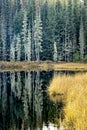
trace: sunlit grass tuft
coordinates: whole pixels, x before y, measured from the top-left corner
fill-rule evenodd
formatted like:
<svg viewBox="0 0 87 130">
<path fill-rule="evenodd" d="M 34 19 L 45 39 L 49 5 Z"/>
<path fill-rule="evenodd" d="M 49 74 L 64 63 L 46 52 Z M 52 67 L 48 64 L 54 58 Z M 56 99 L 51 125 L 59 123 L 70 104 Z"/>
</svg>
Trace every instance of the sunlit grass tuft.
<svg viewBox="0 0 87 130">
<path fill-rule="evenodd" d="M 64 111 L 65 115 L 64 123 L 66 128 L 69 130 L 87 130 L 87 73 L 85 74 L 77 74 L 73 76 L 69 76 L 68 74 L 68 76 L 64 75 L 55 77 L 54 78 L 51 82 L 49 87 L 48 90 L 50 97 L 53 101 L 55 101 L 59 100 L 58 94 L 59 95 L 63 94 L 62 95 L 64 96 L 63 101 L 65 101 Z"/>
</svg>

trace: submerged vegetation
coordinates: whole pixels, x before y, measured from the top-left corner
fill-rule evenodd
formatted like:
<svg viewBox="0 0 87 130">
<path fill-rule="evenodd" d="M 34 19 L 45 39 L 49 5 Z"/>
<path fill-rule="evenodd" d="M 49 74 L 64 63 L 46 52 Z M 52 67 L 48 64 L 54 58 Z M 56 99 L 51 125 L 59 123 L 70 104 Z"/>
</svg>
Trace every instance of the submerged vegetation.
<svg viewBox="0 0 87 130">
<path fill-rule="evenodd" d="M 61 101 L 64 102 L 64 114 L 65 114 L 63 122 L 66 129 L 71 130 L 87 130 L 87 99 L 86 101 L 87 97 L 87 73 L 85 74 L 78 74 L 70 76 L 71 75 L 60 75 L 56 77 L 55 76 L 53 80 L 52 80 L 48 89 L 48 92 L 52 101 L 59 102 L 59 100 L 63 100 Z"/>
</svg>

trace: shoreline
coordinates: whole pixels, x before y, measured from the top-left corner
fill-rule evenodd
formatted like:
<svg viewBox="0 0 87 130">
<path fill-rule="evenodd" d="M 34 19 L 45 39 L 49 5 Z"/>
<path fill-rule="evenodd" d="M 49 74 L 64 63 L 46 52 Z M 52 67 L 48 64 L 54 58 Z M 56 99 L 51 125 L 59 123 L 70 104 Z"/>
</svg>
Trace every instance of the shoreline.
<svg viewBox="0 0 87 130">
<path fill-rule="evenodd" d="M 56 62 L 46 61 L 42 61 L 38 62 L 34 61 L 30 62 L 24 62 L 26 61 L 18 62 L 20 61 L 14 62 L 0 61 L 0 72 L 3 71 L 33 71 L 37 70 L 42 71 L 47 70 L 45 71 L 50 70 L 66 70 L 81 71 L 86 71 L 87 69 L 87 63 L 72 63 L 60 62 L 54 63 Z"/>
<path fill-rule="evenodd" d="M 58 62 L 60 63 L 56 62 L 58 63 L 46 61 L 44 62 L 45 61 L 35 62 L 36 61 L 28 62 L 6 62 L 8 61 L 4 62 L 6 61 L 1 61 L 0 64 L 0 72 L 3 71 L 33 71 L 37 70 L 42 71 L 47 70 L 45 71 L 50 70 L 66 70 L 81 71 L 86 71 L 87 69 L 87 63 L 72 63 Z"/>
</svg>

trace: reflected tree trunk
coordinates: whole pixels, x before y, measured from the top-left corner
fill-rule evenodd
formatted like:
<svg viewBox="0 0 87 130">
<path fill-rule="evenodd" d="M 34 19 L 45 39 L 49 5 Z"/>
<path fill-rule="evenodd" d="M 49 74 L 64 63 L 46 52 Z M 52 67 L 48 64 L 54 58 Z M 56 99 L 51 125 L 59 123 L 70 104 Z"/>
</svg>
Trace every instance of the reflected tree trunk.
<svg viewBox="0 0 87 130">
<path fill-rule="evenodd" d="M 3 82 L 2 95 L 2 108 L 3 122 L 3 130 L 5 130 L 6 126 L 5 127 L 6 120 L 5 115 L 6 117 L 7 104 L 7 88 L 6 83 L 7 79 L 6 81 L 6 75 L 7 77 L 6 73 L 3 73 L 3 77 L 1 78 L 3 78 Z"/>
<path fill-rule="evenodd" d="M 21 76 L 19 71 L 17 74 L 17 78 L 16 87 L 17 95 L 16 95 L 18 98 L 19 100 L 21 97 Z"/>
<path fill-rule="evenodd" d="M 10 75 L 11 79 L 11 93 L 14 93 L 15 97 L 16 96 L 15 83 L 15 73 L 11 73 Z"/>
<path fill-rule="evenodd" d="M 42 124 L 42 116 L 43 102 L 43 98 L 41 84 L 40 77 L 40 73 L 41 72 L 37 71 L 36 75 L 36 79 L 35 82 L 36 80 L 35 93 L 35 102 L 34 100 L 35 104 L 34 102 L 35 106 L 36 116 L 38 123 L 40 122 L 39 126 L 40 125 Z M 41 126 L 40 127 L 41 129 Z"/>
<path fill-rule="evenodd" d="M 28 97 L 27 93 L 28 91 L 27 90 L 28 86 L 28 82 L 27 78 L 28 80 L 27 76 L 27 72 L 25 72 L 25 88 L 23 90 L 23 100 L 22 98 L 23 102 L 24 111 L 25 119 L 28 119 Z"/>
<path fill-rule="evenodd" d="M 2 88 L 2 84 L 1 73 L 0 76 L 0 100 L 1 98 L 1 94 Z"/>
</svg>

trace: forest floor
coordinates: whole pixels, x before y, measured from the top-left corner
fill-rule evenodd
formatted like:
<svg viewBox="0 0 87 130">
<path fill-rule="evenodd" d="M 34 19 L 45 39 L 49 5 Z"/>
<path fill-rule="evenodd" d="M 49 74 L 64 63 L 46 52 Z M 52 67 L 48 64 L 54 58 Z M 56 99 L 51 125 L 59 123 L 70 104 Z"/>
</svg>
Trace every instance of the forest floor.
<svg viewBox="0 0 87 130">
<path fill-rule="evenodd" d="M 72 63 L 58 62 L 57 63 L 49 61 L 40 61 L 39 63 L 34 61 L 30 62 L 9 62 L 1 61 L 0 64 L 0 72 L 3 71 L 30 71 L 41 70 L 39 71 L 46 70 L 73 70 L 77 71 L 75 70 L 80 71 L 78 70 L 82 71 L 86 71 L 87 69 L 87 63 Z"/>
</svg>

